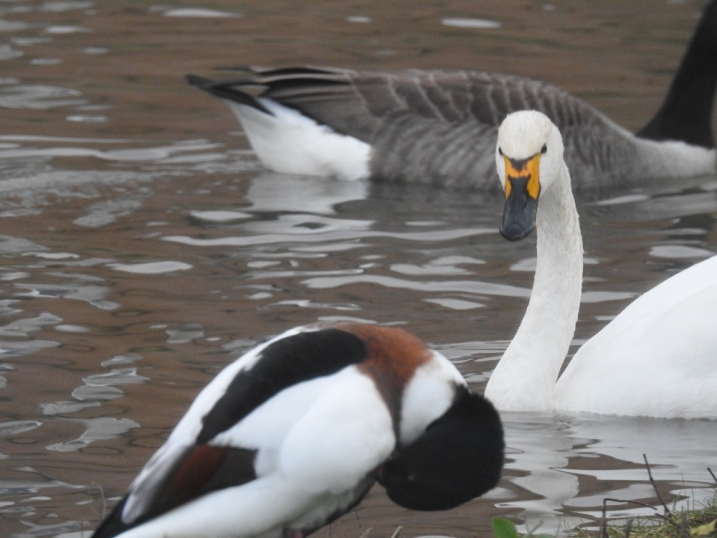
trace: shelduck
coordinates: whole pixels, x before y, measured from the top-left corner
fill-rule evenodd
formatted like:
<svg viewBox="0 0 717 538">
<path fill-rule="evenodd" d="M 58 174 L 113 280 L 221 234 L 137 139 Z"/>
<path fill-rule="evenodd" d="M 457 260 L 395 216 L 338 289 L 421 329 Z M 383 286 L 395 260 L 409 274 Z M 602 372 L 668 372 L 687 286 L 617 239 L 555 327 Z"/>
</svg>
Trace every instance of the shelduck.
<svg viewBox="0 0 717 538">
<path fill-rule="evenodd" d="M 504 447 L 501 420 L 490 402 L 471 392 L 455 367 L 442 354 L 429 350 L 421 340 L 403 330 L 365 324 L 296 327 L 258 346 L 227 366 L 199 395 L 166 441 L 144 467 L 123 498 L 94 534 L 94 538 L 171 538 L 207 536 L 214 538 L 301 538 L 326 525 L 357 505 L 377 480 L 385 488 L 389 497 L 403 507 L 420 510 L 441 510 L 454 507 L 492 489 L 500 479 Z"/>
</svg>

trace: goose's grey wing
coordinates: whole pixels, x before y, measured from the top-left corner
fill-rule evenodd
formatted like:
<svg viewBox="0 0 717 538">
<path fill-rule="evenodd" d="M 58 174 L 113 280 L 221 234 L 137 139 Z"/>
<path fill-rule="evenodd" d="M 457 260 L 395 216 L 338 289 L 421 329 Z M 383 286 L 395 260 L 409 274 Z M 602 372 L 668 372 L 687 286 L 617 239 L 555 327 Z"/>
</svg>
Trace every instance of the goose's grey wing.
<svg viewBox="0 0 717 538">
<path fill-rule="evenodd" d="M 497 128 L 506 115 L 518 110 L 533 109 L 543 112 L 560 128 L 591 123 L 605 119 L 599 112 L 589 105 L 554 86 L 528 78 L 501 74 L 469 71 L 438 71 L 408 70 L 397 72 L 376 72 L 329 68 L 298 67 L 270 70 L 255 68 L 236 68 L 242 72 L 242 78 L 211 83 L 216 92 L 221 88 L 224 92 L 220 97 L 245 103 L 247 90 L 252 87 L 258 88 L 257 95 L 268 98 L 295 109 L 343 134 L 347 134 L 368 142 L 386 119 L 402 114 L 448 122 L 472 120 Z"/>
<path fill-rule="evenodd" d="M 498 126 L 507 115 L 518 110 L 533 109 L 545 113 L 563 132 L 566 149 L 565 159 L 579 185 L 583 178 L 596 179 L 614 168 L 615 159 L 628 163 L 634 150 L 628 134 L 587 103 L 552 85 L 528 78 L 502 74 L 468 71 L 437 71 L 409 70 L 397 72 L 376 72 L 329 68 L 296 67 L 282 69 L 236 68 L 242 74 L 235 79 L 216 82 L 190 75 L 190 82 L 219 97 L 267 111 L 256 97 L 267 98 L 294 109 L 339 133 L 354 137 L 370 145 L 373 151 L 370 166 L 373 177 L 463 187 L 497 187 L 494 176 L 494 153 Z"/>
</svg>

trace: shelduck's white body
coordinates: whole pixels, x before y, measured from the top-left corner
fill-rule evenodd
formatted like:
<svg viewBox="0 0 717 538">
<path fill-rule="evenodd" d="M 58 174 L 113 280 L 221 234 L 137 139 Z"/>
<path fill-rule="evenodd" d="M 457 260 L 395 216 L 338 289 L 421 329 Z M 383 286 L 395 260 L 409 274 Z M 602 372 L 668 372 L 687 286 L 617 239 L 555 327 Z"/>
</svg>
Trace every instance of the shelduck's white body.
<svg viewBox="0 0 717 538">
<path fill-rule="evenodd" d="M 229 365 L 203 390 L 167 440 L 138 475 L 122 502 L 96 531 L 95 538 L 193 538 L 199 536 L 221 538 L 306 536 L 358 504 L 377 479 L 392 499 L 407 506 L 428 509 L 455 506 L 492 488 L 499 478 L 503 451 L 502 431 L 497 413 L 483 397 L 470 393 L 456 368 L 444 356 L 430 350 L 418 339 L 401 330 L 359 324 L 294 328 L 259 346 Z M 430 476 L 432 466 L 448 474 L 462 473 L 469 477 L 452 485 Z M 426 479 L 414 485 L 409 473 Z M 446 459 L 445 450 L 453 451 L 456 458 Z M 447 487 L 455 491 L 444 500 Z"/>
</svg>

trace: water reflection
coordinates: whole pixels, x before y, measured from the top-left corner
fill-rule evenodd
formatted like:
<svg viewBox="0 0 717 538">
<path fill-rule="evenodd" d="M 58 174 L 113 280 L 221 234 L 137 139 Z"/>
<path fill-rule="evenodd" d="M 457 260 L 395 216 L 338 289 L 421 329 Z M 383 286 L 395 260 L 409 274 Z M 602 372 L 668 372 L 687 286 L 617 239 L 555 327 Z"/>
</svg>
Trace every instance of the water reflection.
<svg viewBox="0 0 717 538">
<path fill-rule="evenodd" d="M 536 495 L 535 499 L 502 501 L 498 506 L 522 508 L 525 512 L 526 526 L 532 528 L 541 523 L 541 530 L 559 531 L 563 526 L 571 528 L 591 518 L 601 518 L 603 500 L 607 497 L 629 501 L 654 502 L 655 496 L 644 461 L 646 456 L 653 474 L 668 492 L 683 499 L 674 505 L 676 510 L 698 504 L 714 493 L 707 467 L 715 463 L 715 453 L 707 440 L 717 438 L 717 425 L 714 421 L 629 418 L 582 415 L 578 416 L 549 415 L 545 416 L 506 414 L 505 419 L 509 462 L 507 468 L 530 473 L 525 476 L 509 479 L 512 483 Z M 651 509 L 613 502 L 609 504 L 609 517 L 620 520 L 654 513 Z M 581 492 L 581 485 L 589 476 L 601 485 Z"/>
<path fill-rule="evenodd" d="M 63 320 L 59 317 L 49 313 L 42 313 L 35 317 L 18 319 L 0 327 L 0 358 L 7 359 L 33 353 L 43 349 L 56 347 L 60 344 L 55 341 L 34 338 L 31 333 L 41 331 L 45 325 L 57 325 Z M 13 309 L 13 315 L 22 311 Z"/>
<path fill-rule="evenodd" d="M 250 204 L 247 209 L 256 212 L 304 212 L 314 214 L 336 214 L 335 206 L 345 202 L 365 199 L 369 190 L 369 184 L 362 181 L 347 181 L 321 180 L 265 171 L 253 179 L 245 197 Z"/>
<path fill-rule="evenodd" d="M 57 107 L 79 106 L 86 103 L 80 92 L 74 89 L 39 85 L 26 85 L 8 83 L 0 84 L 0 107 L 10 109 L 21 108 L 35 110 L 45 110 Z M 20 56 L 24 53 L 20 51 L 14 51 L 8 47 L 0 49 L 0 60 Z"/>
<path fill-rule="evenodd" d="M 49 450 L 60 452 L 69 452 L 79 450 L 88 446 L 93 442 L 113 439 L 127 433 L 132 429 L 140 426 L 137 422 L 127 419 L 118 419 L 106 417 L 91 419 L 63 419 L 77 424 L 81 426 L 84 430 L 80 437 L 70 441 L 59 443 L 54 443 L 45 447 Z"/>
<path fill-rule="evenodd" d="M 0 137 L 0 170 L 0 217 L 14 217 L 39 213 L 56 199 L 92 199 L 99 200 L 86 206 L 84 214 L 74 219 L 74 223 L 80 226 L 96 228 L 108 225 L 140 208 L 148 195 L 147 184 L 160 178 L 173 175 L 182 176 L 201 170 L 207 174 L 227 169 L 238 170 L 255 168 L 255 163 L 237 161 L 234 154 L 218 153 L 218 145 L 204 140 L 184 140 L 165 145 L 155 145 L 147 141 L 104 138 L 96 139 L 5 135 Z M 92 163 L 92 168 L 80 170 L 57 169 L 48 164 L 54 159 L 81 160 Z M 112 199 L 102 199 L 104 190 L 110 186 L 116 191 Z M 101 146 L 112 146 L 109 150 Z"/>
<path fill-rule="evenodd" d="M 126 452 L 133 465 L 122 471 L 120 483 L 104 493 L 111 498 L 118 496 L 198 390 L 219 368 L 286 318 L 287 324 L 325 319 L 356 319 L 414 325 L 429 340 L 452 343 L 437 344 L 479 392 L 507 343 L 529 295 L 535 245 L 506 245 L 495 231 L 498 209 L 476 212 L 473 198 L 442 192 L 438 201 L 422 192 L 299 177 L 290 202 L 274 199 L 289 177 L 261 174 L 243 179 L 244 197 L 227 205 L 220 195 L 216 201 L 175 205 L 160 218 L 142 202 L 120 218 L 122 225 L 84 226 L 73 219 L 71 224 L 103 241 L 104 257 L 82 247 L 71 251 L 48 235 L 34 240 L 8 234 L 0 244 L 5 260 L 0 284 L 12 297 L 3 303 L 7 321 L 0 329 L 7 386 L 13 388 L 20 382 L 12 376 L 28 367 L 11 358 L 39 354 L 48 346 L 58 348 L 74 373 L 59 396 L 31 399 L 37 411 L 0 424 L 7 473 L 35 473 L 36 464 L 20 472 L 12 461 L 36 459 L 19 448 L 28 440 L 46 452 L 71 457 L 85 480 L 55 480 L 41 486 L 26 477 L 4 492 L 6 516 L 27 521 L 32 531 L 13 530 L 13 536 L 63 534 L 79 537 L 84 520 L 99 518 L 86 514 L 48 525 L 41 505 L 72 491 L 74 506 L 97 505 L 91 477 L 99 472 L 105 484 L 114 473 L 103 458 Z M 508 458 L 505 481 L 480 504 L 471 504 L 451 516 L 475 527 L 477 514 L 514 513 L 528 527 L 554 532 L 599 518 L 604 497 L 655 502 L 641 455 L 646 454 L 665 493 L 695 502 L 705 497 L 710 481 L 705 469 L 714 457 L 709 439 L 717 436 L 716 422 L 631 419 L 608 417 L 519 414 L 506 416 Z M 580 316 L 590 335 L 624 301 L 638 293 L 603 268 L 618 265 L 640 283 L 653 271 L 643 261 L 651 258 L 669 272 L 710 251 L 710 229 L 674 221 L 672 206 L 652 221 L 628 220 L 660 195 L 647 191 L 621 203 L 583 205 L 590 252 L 584 306 L 601 309 Z M 100 345 L 113 334 L 122 338 L 122 352 L 101 359 L 82 342 Z M 103 237 L 118 237 L 145 248 L 128 260 L 122 248 L 107 247 Z M 619 503 L 610 506 L 610 518 L 645 514 L 647 509 Z M 610 244 L 617 236 L 641 246 L 632 254 L 616 256 Z M 223 309 L 241 312 L 229 338 L 221 333 Z M 395 521 L 399 515 L 384 506 L 377 492 L 373 497 L 386 513 L 376 521 Z M 158 424 L 153 416 L 170 406 L 175 413 Z M 79 208 L 82 213 L 111 199 L 100 198 Z M 67 476 L 60 466 L 47 472 L 52 477 Z M 386 293 L 399 290 L 400 309 Z M 141 323 L 125 323 L 122 316 L 140 316 Z M 605 209 L 620 217 L 605 224 Z M 609 193 L 604 199 L 614 201 L 628 195 Z M 392 213 L 365 210 L 390 205 Z M 693 211 L 687 207 L 682 218 L 692 219 Z M 94 314 L 79 315 L 78 307 Z M 145 200 L 158 195 L 147 190 Z M 630 226 L 613 228 L 621 220 Z M 175 307 L 182 315 L 167 314 Z"/>
</svg>

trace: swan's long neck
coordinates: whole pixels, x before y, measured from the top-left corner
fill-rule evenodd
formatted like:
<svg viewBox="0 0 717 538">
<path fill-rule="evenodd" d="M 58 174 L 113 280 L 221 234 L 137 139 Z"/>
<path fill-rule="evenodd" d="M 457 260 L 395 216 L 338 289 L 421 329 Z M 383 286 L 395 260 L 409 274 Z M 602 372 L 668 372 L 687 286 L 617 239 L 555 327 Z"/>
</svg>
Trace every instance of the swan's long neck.
<svg viewBox="0 0 717 538">
<path fill-rule="evenodd" d="M 500 410 L 519 411 L 531 411 L 552 410 L 554 406 L 554 390 L 560 367 L 565 358 L 574 333 L 580 302 L 582 284 L 583 252 L 579 220 L 570 184 L 568 169 L 564 166 L 554 183 L 540 197 L 537 218 L 537 264 L 532 292 L 526 313 L 515 336 L 489 380 L 485 394 Z"/>
</svg>

